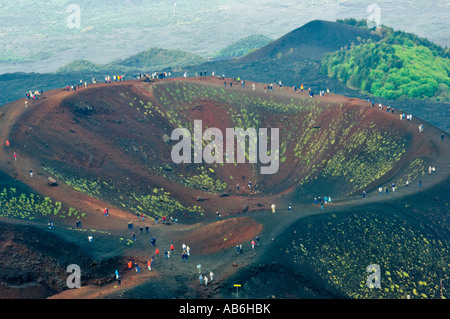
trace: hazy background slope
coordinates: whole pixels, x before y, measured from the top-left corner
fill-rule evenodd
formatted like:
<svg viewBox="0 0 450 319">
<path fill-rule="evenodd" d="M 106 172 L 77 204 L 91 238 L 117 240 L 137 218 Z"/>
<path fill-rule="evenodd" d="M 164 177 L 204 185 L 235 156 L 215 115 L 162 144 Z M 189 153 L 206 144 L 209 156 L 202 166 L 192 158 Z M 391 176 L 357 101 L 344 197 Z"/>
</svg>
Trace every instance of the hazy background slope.
<svg viewBox="0 0 450 319">
<path fill-rule="evenodd" d="M 250 35 L 261 34 L 276 39 L 311 20 L 320 19 L 333 21 L 337 18 L 353 17 L 366 19 L 377 13 L 381 23 L 402 30 L 415 33 L 445 46 L 450 44 L 449 36 L 450 28 L 448 21 L 449 4 L 444 0 L 420 1 L 369 1 L 343 0 L 339 1 L 319 0 L 298 1 L 294 0 L 273 1 L 269 0 L 249 0 L 233 1 L 213 0 L 178 0 L 166 1 L 132 0 L 115 2 L 84 0 L 76 1 L 79 9 L 80 24 L 79 28 L 69 28 L 67 21 L 75 12 L 70 6 L 72 2 L 61 0 L 34 1 L 30 0 L 12 1 L 1 0 L 0 5 L 0 73 L 13 72 L 51 72 L 74 60 L 83 59 L 98 63 L 106 63 L 132 55 L 152 47 L 160 47 L 166 49 L 181 49 L 207 57 L 228 45 Z M 376 10 L 368 12 L 369 5 L 377 5 Z"/>
</svg>

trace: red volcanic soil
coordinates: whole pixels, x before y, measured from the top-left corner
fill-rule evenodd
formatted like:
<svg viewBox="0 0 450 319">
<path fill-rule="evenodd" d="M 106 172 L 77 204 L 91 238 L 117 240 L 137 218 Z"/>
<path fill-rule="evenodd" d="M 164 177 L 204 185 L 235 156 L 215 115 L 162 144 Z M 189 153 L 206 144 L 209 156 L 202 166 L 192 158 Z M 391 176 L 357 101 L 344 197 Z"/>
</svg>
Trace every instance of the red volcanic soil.
<svg viewBox="0 0 450 319">
<path fill-rule="evenodd" d="M 180 81 L 223 87 L 223 80 L 207 77 L 184 80 L 180 79 L 159 80 L 152 83 L 129 81 L 95 85 L 72 92 L 61 90 L 45 92 L 42 99 L 25 107 L 23 99 L 4 105 L 0 111 L 0 143 L 10 140 L 10 148 L 0 147 L 0 170 L 39 193 L 85 212 L 84 228 L 104 232 L 95 234 L 94 243 L 87 243 L 86 234 L 73 231 L 74 219 L 55 220 L 55 229 L 51 231 L 46 228 L 46 219 L 31 222 L 0 219 L 0 223 L 6 230 L 0 250 L 0 273 L 6 284 L 0 287 L 0 297 L 47 298 L 129 298 L 142 296 L 156 298 L 221 298 L 230 296 L 224 282 L 250 265 L 258 265 L 274 258 L 270 246 L 271 239 L 283 235 L 283 230 L 302 217 L 319 213 L 310 204 L 295 199 L 295 182 L 291 183 L 275 192 L 261 186 L 262 194 L 257 195 L 242 185 L 242 193 L 234 192 L 235 182 L 244 176 L 258 180 L 258 176 L 250 165 L 242 165 L 239 170 L 225 166 L 220 176 L 234 176 L 233 183 L 228 189 L 228 196 L 195 190 L 155 175 L 124 149 L 116 147 L 115 139 L 128 134 L 130 143 L 147 138 L 149 147 L 161 145 L 160 137 L 167 127 L 162 121 L 151 124 L 138 122 L 140 118 L 129 110 L 116 113 L 108 109 L 108 103 L 121 92 L 130 92 L 143 99 L 153 100 L 152 85 Z M 64 163 L 59 167 L 120 181 L 129 176 L 135 183 L 123 184 L 137 189 L 147 182 L 156 187 L 162 187 L 188 205 L 202 205 L 205 209 L 205 215 L 179 214 L 179 223 L 165 224 L 139 220 L 125 208 L 112 207 L 110 202 L 93 198 L 61 183 L 55 188 L 47 184 L 48 173 L 41 169 L 43 163 Z M 438 173 L 433 176 L 427 174 L 421 177 L 425 189 L 448 179 L 449 144 L 440 140 L 440 131 L 424 123 L 425 131 L 419 134 L 417 128 L 421 121 L 406 122 L 369 106 L 367 102 L 331 94 L 320 98 L 322 102 L 342 104 L 344 109 L 364 108 L 363 112 L 379 127 L 395 128 L 409 136 L 410 145 L 407 157 L 401 161 L 384 181 L 389 182 L 414 158 L 420 156 L 436 167 Z M 107 128 L 118 128 L 109 134 L 97 135 L 98 123 L 79 125 L 72 112 L 61 106 L 71 102 L 70 98 L 81 98 L 96 102 L 97 109 L 102 109 L 102 124 Z M 205 125 L 223 129 L 232 125 L 222 108 L 209 100 L 189 112 L 192 118 L 202 118 Z M 85 266 L 86 277 L 81 289 L 64 289 L 65 268 L 69 263 L 79 263 Z M 60 252 L 70 250 L 78 257 L 72 262 L 70 254 L 54 254 L 46 250 L 47 244 L 35 251 L 36 243 L 48 233 L 52 233 L 47 245 L 54 241 L 61 244 L 53 249 Z M 260 179 L 274 185 L 282 185 L 282 179 L 292 179 L 294 160 L 289 154 L 277 180 Z M 206 274 L 214 270 L 215 278 L 209 287 L 199 287 L 196 266 L 200 262 Z M 336 210 L 360 203 L 360 198 L 351 197 L 336 201 Z M 281 91 L 277 88 L 276 95 L 288 99 L 295 96 L 307 98 L 307 92 L 294 94 L 291 88 L 285 88 Z M 123 118 L 127 124 L 134 120 L 137 132 L 145 136 L 132 136 L 129 126 L 112 125 Z M 135 223 L 136 242 L 130 245 L 124 243 L 132 237 L 125 224 L 131 220 Z M 320 126 L 329 126 L 334 115 L 330 108 L 321 115 Z M 184 263 L 180 257 L 182 243 L 191 246 L 190 260 Z M 142 269 L 141 274 L 126 270 L 127 260 L 137 261 Z M 149 271 L 146 266 L 156 248 L 160 250 L 153 269 Z M 11 261 L 24 276 L 7 276 Z M 27 267 L 27 261 L 33 250 L 36 261 L 36 272 Z M 393 196 L 400 198 L 419 190 L 402 188 Z M 250 241 L 258 236 L 265 239 L 254 251 L 250 247 Z M 257 82 L 255 96 L 266 97 L 263 86 Z M 169 249 L 171 243 L 176 247 L 170 259 L 164 259 L 164 251 Z M 150 289 L 148 283 L 164 283 L 165 288 L 158 291 Z M 117 268 L 122 275 L 122 285 L 118 286 L 113 277 Z M 138 226 L 150 225 L 150 234 L 140 234 Z M 244 254 L 236 256 L 235 245 L 244 245 Z M 287 202 L 295 202 L 293 214 L 286 211 Z M 274 215 L 268 210 L 271 203 L 277 203 L 277 211 Z M 104 217 L 101 210 L 110 206 L 110 217 Z M 24 241 L 24 228 L 34 240 Z M 149 240 L 152 236 L 157 239 L 156 247 L 151 247 Z M 252 83 L 247 83 L 247 89 L 233 86 L 236 90 L 251 90 Z M 14 259 L 8 262 L 8 255 L 15 250 Z M 31 179 L 28 173 L 32 167 L 36 175 Z M 222 220 L 216 220 L 216 210 L 221 212 Z M 31 285 L 40 289 L 23 289 Z M 17 152 L 17 162 L 13 157 L 13 152 Z M 197 201 L 199 196 L 206 200 Z M 372 202 L 381 200 L 375 197 Z"/>
<path fill-rule="evenodd" d="M 249 243 L 254 239 L 255 239 L 264 226 L 247 217 L 241 217 L 239 218 L 232 218 L 224 220 L 220 220 L 216 222 L 205 225 L 200 225 L 193 229 L 188 231 L 188 236 L 183 232 L 174 235 L 174 240 L 178 242 L 183 241 L 183 238 L 190 238 L 190 243 L 195 249 L 196 253 L 204 255 L 220 252 L 224 250 L 232 248 L 243 243 Z"/>
</svg>

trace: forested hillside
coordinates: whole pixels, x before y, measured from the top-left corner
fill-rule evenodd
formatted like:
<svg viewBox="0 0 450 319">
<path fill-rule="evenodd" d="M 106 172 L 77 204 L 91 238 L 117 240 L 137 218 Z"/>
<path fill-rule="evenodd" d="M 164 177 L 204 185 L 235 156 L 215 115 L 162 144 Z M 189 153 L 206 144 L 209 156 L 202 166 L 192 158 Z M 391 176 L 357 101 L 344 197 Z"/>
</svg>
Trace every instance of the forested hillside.
<svg viewBox="0 0 450 319">
<path fill-rule="evenodd" d="M 340 50 L 326 55 L 322 62 L 322 70 L 327 73 L 330 77 L 338 79 L 350 87 L 376 96 L 394 100 L 399 99 L 429 99 L 439 101 L 450 101 L 450 53 L 449 49 L 437 45 L 415 35 L 399 31 L 395 31 L 391 28 L 383 27 L 375 31 L 382 36 L 381 41 L 363 40 L 358 43 L 354 43 L 349 47 L 344 47 Z"/>
</svg>

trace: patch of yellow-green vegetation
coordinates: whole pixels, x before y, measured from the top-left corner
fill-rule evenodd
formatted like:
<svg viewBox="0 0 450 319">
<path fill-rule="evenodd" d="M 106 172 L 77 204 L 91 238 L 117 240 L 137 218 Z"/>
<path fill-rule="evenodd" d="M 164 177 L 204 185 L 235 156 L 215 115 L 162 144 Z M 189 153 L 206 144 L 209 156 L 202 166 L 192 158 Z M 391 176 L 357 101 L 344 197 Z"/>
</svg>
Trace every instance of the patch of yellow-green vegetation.
<svg viewBox="0 0 450 319">
<path fill-rule="evenodd" d="M 253 128 L 257 130 L 259 129 L 260 125 L 259 114 L 255 112 L 247 110 L 246 108 L 230 108 L 229 113 L 231 117 L 233 124 L 238 128 L 243 128 L 244 130 L 248 128 Z"/>
<path fill-rule="evenodd" d="M 191 207 L 186 207 L 183 205 L 168 192 L 161 188 L 154 188 L 147 194 L 143 194 L 130 193 L 129 196 L 119 196 L 121 206 L 126 210 L 130 211 L 139 215 L 143 214 L 147 216 L 159 217 L 170 216 L 176 213 L 185 212 L 196 213 L 203 214 L 203 209 L 199 206 L 195 205 Z"/>
<path fill-rule="evenodd" d="M 238 139 L 242 138 L 246 141 L 245 146 L 244 153 L 246 160 L 249 160 L 249 150 L 252 149 L 257 150 L 258 146 L 258 131 L 260 124 L 259 114 L 255 112 L 247 110 L 246 108 L 230 108 L 228 112 L 227 112 L 231 118 L 233 123 L 235 127 L 235 132 Z M 255 128 L 256 138 L 254 139 L 250 138 L 250 136 L 246 137 L 245 138 L 246 130 Z M 236 129 L 241 129 L 244 131 L 236 131 Z"/>
<path fill-rule="evenodd" d="M 181 184 L 194 189 L 201 189 L 210 192 L 215 193 L 219 193 L 225 190 L 227 186 L 227 183 L 215 178 L 211 177 L 210 174 L 215 174 L 210 169 L 206 170 L 202 165 L 197 168 L 200 172 L 199 173 L 191 176 L 186 176 L 180 175 L 181 180 L 179 181 Z"/>
<path fill-rule="evenodd" d="M 45 171 L 49 172 L 55 178 L 62 181 L 69 186 L 70 186 L 77 191 L 81 192 L 88 195 L 93 198 L 100 199 L 102 195 L 102 188 L 106 187 L 111 188 L 106 182 L 102 182 L 98 179 L 94 180 L 90 180 L 83 178 L 66 178 L 57 172 L 53 169 L 49 167 L 43 167 Z"/>
<path fill-rule="evenodd" d="M 173 169 L 167 170 L 167 167 L 173 167 L 169 165 L 158 167 L 155 166 L 151 168 L 155 173 L 162 177 L 193 189 L 197 189 L 211 193 L 220 193 L 224 191 L 227 187 L 227 183 L 215 177 L 215 173 L 214 169 L 210 168 L 206 170 L 203 166 L 194 167 L 199 164 L 187 164 L 194 169 L 199 170 L 199 173 L 187 173 L 190 175 L 187 175 L 177 172 Z"/>
<path fill-rule="evenodd" d="M 122 184 L 119 186 L 96 179 L 89 180 L 84 178 L 66 177 L 49 167 L 44 167 L 46 171 L 51 172 L 53 176 L 62 181 L 76 190 L 88 195 L 88 196 L 117 205 L 127 211 L 135 213 L 143 214 L 149 217 L 156 216 L 164 216 L 178 212 L 203 213 L 201 206 L 186 207 L 179 202 L 171 193 L 167 192 L 162 188 L 154 188 L 150 190 L 143 190 L 138 193 L 131 190 L 127 190 L 127 184 Z M 132 183 L 130 182 L 127 177 L 127 183 Z"/>
<path fill-rule="evenodd" d="M 405 185 L 406 181 L 410 182 L 415 180 L 420 176 L 425 174 L 425 164 L 424 160 L 420 158 L 416 158 L 410 163 L 405 172 L 403 177 L 401 177 L 398 181 L 398 185 L 400 186 Z"/>
<path fill-rule="evenodd" d="M 180 111 L 181 107 L 177 105 L 178 106 L 174 106 L 174 108 L 168 109 L 166 112 L 166 117 L 173 126 L 180 128 L 185 128 L 191 131 L 193 128 L 193 123 L 187 121 Z"/>
<path fill-rule="evenodd" d="M 139 113 L 143 115 L 144 119 L 153 118 L 158 115 L 162 117 L 165 117 L 165 113 L 161 110 L 159 106 L 154 103 L 150 101 L 145 102 L 141 100 L 139 100 L 139 105 L 134 105 L 133 103 L 129 103 L 129 105 L 135 108 Z"/>
<path fill-rule="evenodd" d="M 327 163 L 322 172 L 323 176 L 328 177 L 341 177 L 351 183 L 350 191 L 360 189 L 381 178 L 392 169 L 406 151 L 406 139 L 394 131 L 390 131 L 366 130 L 362 129 L 350 136 L 344 148 L 339 150 Z"/>
<path fill-rule="evenodd" d="M 282 140 L 279 149 L 279 153 L 280 163 L 284 163 L 286 161 L 286 157 L 285 154 L 287 150 L 288 144 L 287 140 L 291 138 L 291 136 L 292 132 L 289 132 L 286 134 L 287 138 Z"/>
<path fill-rule="evenodd" d="M 320 111 L 317 106 L 319 102 L 313 99 L 301 99 L 274 97 L 272 93 L 267 93 L 267 98 L 258 97 L 252 94 L 252 90 L 247 91 L 235 90 L 228 87 L 224 88 L 219 88 L 215 86 L 204 85 L 188 82 L 176 82 L 172 83 L 159 84 L 158 86 L 153 86 L 155 96 L 162 105 L 170 107 L 183 105 L 188 108 L 194 107 L 199 100 L 206 99 L 225 105 L 229 105 L 236 108 L 241 109 L 255 108 L 264 110 L 290 114 L 301 112 L 309 112 L 315 113 Z"/>
<path fill-rule="evenodd" d="M 326 157 L 332 141 L 327 133 L 331 130 L 320 128 L 319 130 L 316 125 L 316 121 L 317 117 L 312 113 L 310 113 L 304 117 L 301 127 L 301 132 L 298 136 L 297 142 L 295 140 L 294 155 L 296 161 L 300 166 L 305 174 L 304 178 L 299 182 L 302 184 L 310 180 L 319 170 L 324 165 L 323 161 Z M 318 161 L 322 158 L 322 162 Z"/>
<path fill-rule="evenodd" d="M 82 232 L 88 233 L 92 235 L 96 234 L 100 234 L 112 236 L 113 235 L 109 232 L 104 230 L 92 229 L 79 228 L 67 227 L 67 229 L 69 229 L 73 231 Z"/>
<path fill-rule="evenodd" d="M 342 182 L 350 184 L 349 193 L 364 187 L 379 179 L 392 169 L 406 151 L 406 139 L 397 132 L 390 130 L 386 131 L 378 130 L 375 123 L 371 122 L 360 124 L 365 117 L 363 108 L 353 108 L 343 113 L 341 105 L 332 107 L 336 109 L 329 124 L 321 124 L 324 120 L 323 116 L 316 116 L 312 113 L 306 115 L 300 124 L 301 132 L 295 142 L 294 153 L 295 159 L 305 174 L 299 184 L 303 185 L 319 175 L 327 178 L 337 178 Z"/>
<path fill-rule="evenodd" d="M 141 111 L 140 107 L 136 110 L 143 112 L 144 115 L 148 117 L 148 116 L 153 117 L 157 114 L 158 114 L 161 116 L 165 116 L 163 111 L 161 111 L 159 107 L 151 102 L 150 101 L 145 104 L 143 104 L 143 110 Z"/>
<path fill-rule="evenodd" d="M 36 218 L 43 217 L 57 216 L 61 218 L 76 216 L 80 218 L 85 217 L 84 213 L 80 214 L 80 212 L 70 206 L 68 211 L 62 209 L 62 202 L 54 201 L 49 197 L 42 197 L 33 193 L 28 194 L 24 193 L 18 193 L 16 188 L 10 188 L 8 189 L 4 188 L 0 195 L 0 216 L 5 217 L 31 220 Z"/>
<path fill-rule="evenodd" d="M 404 298 L 409 295 L 413 298 L 427 299 L 438 295 L 440 279 L 448 282 L 450 262 L 448 258 L 450 251 L 447 239 L 438 237 L 422 224 L 418 225 L 414 222 L 408 222 L 405 218 L 394 213 L 370 212 L 362 214 L 353 213 L 343 217 L 332 215 L 308 219 L 299 224 L 296 233 L 302 235 L 293 239 L 290 245 L 287 249 L 294 263 L 302 267 L 306 264 L 313 269 L 317 269 L 318 273 L 344 294 L 351 298 L 360 299 L 376 298 L 385 299 L 393 299 Z M 366 272 L 366 268 L 372 264 L 380 265 L 381 288 L 370 288 L 365 284 L 370 274 Z"/>
<path fill-rule="evenodd" d="M 119 238 L 119 242 L 122 243 L 124 243 L 128 246 L 132 245 L 134 242 L 134 241 L 130 239 L 126 239 L 126 240 L 123 238 Z"/>
</svg>

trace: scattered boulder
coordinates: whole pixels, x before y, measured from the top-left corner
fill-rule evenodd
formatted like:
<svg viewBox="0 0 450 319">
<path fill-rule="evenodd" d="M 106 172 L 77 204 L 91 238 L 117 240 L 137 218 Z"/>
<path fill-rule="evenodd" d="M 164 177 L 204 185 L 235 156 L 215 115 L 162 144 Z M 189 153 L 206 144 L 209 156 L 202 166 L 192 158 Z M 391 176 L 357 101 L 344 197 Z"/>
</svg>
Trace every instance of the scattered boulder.
<svg viewBox="0 0 450 319">
<path fill-rule="evenodd" d="M 163 134 L 162 138 L 165 143 L 168 144 L 171 142 L 171 138 L 166 134 Z"/>
<path fill-rule="evenodd" d="M 57 186 L 58 184 L 56 180 L 51 177 L 48 177 L 48 184 L 51 186 Z"/>
</svg>

